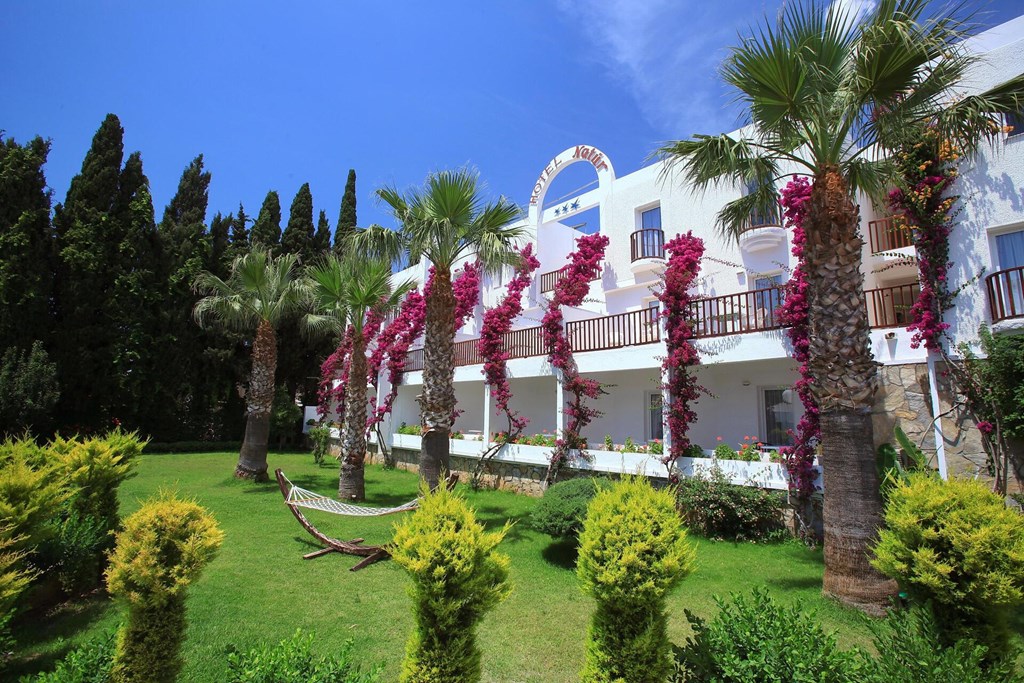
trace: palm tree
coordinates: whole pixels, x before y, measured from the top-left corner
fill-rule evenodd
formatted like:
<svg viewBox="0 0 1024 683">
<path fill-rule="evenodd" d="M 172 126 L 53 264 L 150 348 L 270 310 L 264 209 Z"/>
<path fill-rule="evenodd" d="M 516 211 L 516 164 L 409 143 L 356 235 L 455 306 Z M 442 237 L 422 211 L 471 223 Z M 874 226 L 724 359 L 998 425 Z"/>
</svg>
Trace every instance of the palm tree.
<svg viewBox="0 0 1024 683">
<path fill-rule="evenodd" d="M 301 288 L 295 277 L 296 256 L 284 255 L 274 258 L 266 251 L 256 249 L 234 259 L 227 281 L 205 271 L 197 276 L 193 286 L 194 291 L 206 295 L 194 306 L 193 315 L 199 326 L 206 326 L 211 319 L 218 320 L 227 327 L 242 332 L 256 332 L 252 347 L 252 365 L 249 386 L 246 394 L 247 406 L 246 430 L 234 476 L 262 481 L 267 480 L 267 456 L 270 419 L 275 390 L 275 373 L 277 361 L 277 346 L 276 329 L 284 317 L 296 309 L 302 300 Z"/>
<path fill-rule="evenodd" d="M 375 312 L 383 316 L 397 308 L 401 299 L 414 285 L 409 281 L 392 288 L 390 266 L 386 261 L 350 253 L 343 261 L 333 254 L 327 254 L 307 269 L 308 289 L 312 311 L 303 318 L 305 328 L 312 333 L 327 333 L 339 339 L 347 327 L 351 326 L 353 340 L 341 435 L 341 467 L 339 479 L 339 498 L 360 501 L 365 500 L 364 465 L 366 452 L 367 392 L 367 366 L 364 327 L 368 314 Z"/>
<path fill-rule="evenodd" d="M 967 19 L 948 14 L 926 18 L 927 0 L 883 0 L 861 23 L 838 8 L 812 2 L 787 4 L 774 25 L 767 23 L 730 52 L 721 73 L 748 111 L 750 125 L 737 134 L 703 135 L 665 145 L 657 153 L 699 190 L 721 182 L 753 190 L 722 208 L 716 225 L 723 234 L 737 237 L 750 215 L 777 209 L 776 181 L 800 171 L 812 177 L 812 192 L 803 226 L 808 236 L 805 252 L 810 288 L 810 362 L 816 398 L 820 407 L 825 490 L 825 571 L 823 591 L 868 611 L 881 611 L 893 586 L 869 566 L 869 551 L 882 518 L 870 413 L 877 385 L 877 373 L 869 342 L 869 326 L 864 301 L 857 191 L 878 200 L 894 178 L 894 165 L 886 158 L 905 131 L 930 124 L 962 150 L 976 150 L 979 140 L 998 131 L 997 113 L 1017 106 L 1024 79 L 1018 78 L 989 92 L 956 100 L 952 96 L 975 60 L 961 43 L 971 30 Z"/>
<path fill-rule="evenodd" d="M 423 188 L 402 193 L 390 186 L 376 191 L 377 197 L 386 204 L 400 226 L 395 232 L 375 225 L 353 237 L 356 253 L 373 253 L 392 262 L 406 253 L 412 263 L 426 257 L 434 268 L 433 284 L 426 294 L 423 389 L 420 399 L 421 423 L 425 426 L 420 461 L 420 474 L 433 490 L 449 465 L 449 435 L 455 416 L 454 366 L 455 300 L 452 288 L 452 269 L 460 259 L 475 255 L 485 272 L 494 272 L 503 266 L 517 263 L 516 243 L 524 236 L 523 228 L 510 226 L 522 213 L 515 204 L 503 197 L 491 203 L 484 203 L 476 173 L 463 169 L 430 174 Z"/>
</svg>

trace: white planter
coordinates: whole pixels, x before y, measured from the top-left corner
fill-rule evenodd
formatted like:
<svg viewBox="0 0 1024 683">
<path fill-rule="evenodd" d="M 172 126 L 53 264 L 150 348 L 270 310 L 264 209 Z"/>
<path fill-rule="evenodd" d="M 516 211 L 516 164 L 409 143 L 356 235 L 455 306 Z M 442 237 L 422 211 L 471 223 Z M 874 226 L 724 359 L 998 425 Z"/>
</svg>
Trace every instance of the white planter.
<svg viewBox="0 0 1024 683">
<path fill-rule="evenodd" d="M 392 447 L 420 451 L 422 444 L 422 437 L 418 435 L 398 434 L 396 432 L 393 436 L 393 442 Z"/>
</svg>

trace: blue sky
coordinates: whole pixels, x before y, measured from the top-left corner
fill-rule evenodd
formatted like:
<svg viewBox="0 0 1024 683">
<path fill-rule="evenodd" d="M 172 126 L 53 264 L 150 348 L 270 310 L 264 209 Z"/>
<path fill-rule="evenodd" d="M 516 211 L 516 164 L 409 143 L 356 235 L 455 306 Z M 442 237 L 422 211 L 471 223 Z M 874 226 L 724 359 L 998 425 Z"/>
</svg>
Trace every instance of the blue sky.
<svg viewBox="0 0 1024 683">
<path fill-rule="evenodd" d="M 638 169 L 660 141 L 731 129 L 741 121 L 728 93 L 717 82 L 715 71 L 739 32 L 778 8 L 777 1 L 723 0 L 698 4 L 676 0 L 498 0 L 491 2 L 366 2 L 347 0 L 296 2 L 63 2 L 7 0 L 0 15 L 1 130 L 22 142 L 38 133 L 54 142 L 46 172 L 56 201 L 61 201 L 104 114 L 114 112 L 125 126 L 126 151 L 141 150 L 159 218 L 187 162 L 201 152 L 212 175 L 209 213 L 234 211 L 240 201 L 253 216 L 269 188 L 279 191 L 285 212 L 300 184 L 310 181 L 316 209 L 324 209 L 334 226 L 348 168 L 357 169 L 359 223 L 391 223 L 385 212 L 372 201 L 373 189 L 389 183 L 403 188 L 420 183 L 429 171 L 469 164 L 477 168 L 492 194 L 505 194 L 525 207 L 535 179 L 551 156 L 575 144 L 593 144 L 609 155 L 619 176 Z M 990 26 L 1020 14 L 1016 1 L 998 0 L 989 4 L 981 21 Z M 577 179 L 559 177 L 559 186 L 568 191 Z M 842 0 L 857 8 L 871 0 Z"/>
</svg>

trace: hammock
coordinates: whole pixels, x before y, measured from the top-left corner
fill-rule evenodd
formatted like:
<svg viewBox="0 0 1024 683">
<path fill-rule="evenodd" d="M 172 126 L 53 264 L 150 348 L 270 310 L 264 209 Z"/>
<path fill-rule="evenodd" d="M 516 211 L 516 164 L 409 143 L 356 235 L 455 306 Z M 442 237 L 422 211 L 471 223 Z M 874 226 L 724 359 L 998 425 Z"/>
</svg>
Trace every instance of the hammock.
<svg viewBox="0 0 1024 683">
<path fill-rule="evenodd" d="M 303 559 L 311 559 L 333 552 L 362 556 L 365 558 L 349 570 L 356 571 L 391 556 L 387 546 L 370 546 L 362 545 L 364 539 L 360 538 L 343 541 L 328 536 L 317 529 L 303 514 L 298 508 L 306 508 L 340 515 L 362 517 L 379 516 L 413 510 L 418 507 L 418 498 L 399 506 L 390 508 L 377 508 L 358 506 L 341 502 L 296 486 L 284 474 L 279 467 L 275 473 L 284 501 L 303 528 L 326 547 L 316 551 L 303 555 Z M 450 490 L 457 481 L 458 476 L 455 472 L 449 478 L 447 485 Z"/>
<path fill-rule="evenodd" d="M 376 562 L 390 557 L 390 553 L 386 546 L 370 546 L 362 545 L 364 539 L 360 538 L 343 541 L 328 536 L 317 529 L 302 513 L 298 508 L 303 507 L 341 515 L 364 516 L 374 516 L 413 509 L 418 505 L 415 500 L 397 508 L 385 509 L 366 508 L 343 503 L 295 486 L 287 478 L 279 467 L 274 472 L 285 503 L 304 529 L 326 547 L 303 555 L 303 559 L 311 559 L 333 552 L 362 556 L 365 558 L 349 570 L 356 571 Z"/>
<path fill-rule="evenodd" d="M 389 508 L 379 508 L 360 506 L 344 503 L 294 485 L 283 474 L 279 475 L 284 478 L 290 488 L 286 497 L 286 504 L 345 516 L 366 517 L 381 516 L 401 512 L 413 510 L 418 507 L 418 499 L 414 499 L 400 506 Z"/>
</svg>

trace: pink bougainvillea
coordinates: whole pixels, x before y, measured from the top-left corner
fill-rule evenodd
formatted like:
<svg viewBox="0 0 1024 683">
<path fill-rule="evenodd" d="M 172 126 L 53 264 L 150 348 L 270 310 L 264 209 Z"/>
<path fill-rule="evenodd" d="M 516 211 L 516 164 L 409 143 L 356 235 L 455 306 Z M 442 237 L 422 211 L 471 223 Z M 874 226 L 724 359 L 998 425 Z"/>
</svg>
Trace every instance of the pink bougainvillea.
<svg viewBox="0 0 1024 683">
<path fill-rule="evenodd" d="M 541 265 L 533 253 L 532 244 L 527 244 L 520 252 L 521 260 L 501 302 L 494 308 L 487 310 L 484 314 L 481 334 L 477 347 L 483 362 L 483 372 L 497 409 L 506 415 L 509 424 L 507 433 L 517 435 L 527 426 L 528 420 L 509 408 L 512 392 L 507 376 L 507 362 L 509 355 L 504 343 L 504 336 L 511 331 L 513 322 L 523 311 L 522 294 L 531 282 L 533 272 Z"/>
<path fill-rule="evenodd" d="M 542 339 L 550 364 L 561 373 L 562 389 L 571 395 L 564 411 L 566 422 L 565 428 L 552 453 L 546 481 L 552 483 L 560 469 L 567 463 L 570 452 L 577 451 L 581 457 L 586 457 L 586 444 L 581 432 L 601 412 L 587 404 L 585 399 L 597 399 L 603 392 L 601 384 L 595 380 L 582 377 L 577 368 L 569 341 L 564 333 L 562 306 L 580 306 L 589 292 L 590 282 L 599 275 L 605 250 L 609 241 L 607 236 L 596 234 L 577 239 L 576 251 L 569 256 L 569 264 L 565 266 L 553 292 L 552 298 L 545 311 L 541 325 Z"/>
<path fill-rule="evenodd" d="M 481 265 L 477 262 L 467 262 L 452 282 L 453 293 L 456 301 L 455 316 L 455 326 L 456 332 L 463 326 L 468 318 L 473 312 L 480 300 L 481 282 Z"/>
<path fill-rule="evenodd" d="M 790 477 L 790 487 L 799 499 L 806 500 L 815 492 L 815 480 L 814 461 L 817 444 L 820 438 L 820 413 L 811 389 L 813 380 L 808 366 L 810 341 L 808 281 L 804 258 L 806 238 L 803 223 L 811 193 L 811 183 L 803 176 L 792 179 L 783 189 L 780 203 L 783 209 L 785 223 L 792 231 L 792 254 L 798 261 L 786 286 L 786 294 L 779 313 L 781 323 L 787 327 L 786 333 L 793 347 L 793 358 L 800 363 L 799 371 L 800 377 L 795 387 L 804 409 L 803 415 L 797 426 L 794 445 L 783 447 L 780 452 Z"/>
<path fill-rule="evenodd" d="M 350 325 L 346 330 L 337 348 L 321 365 L 321 378 L 318 388 L 318 415 L 323 419 L 331 410 L 333 405 L 339 415 L 343 414 L 346 388 L 352 347 L 354 336 L 354 330 Z"/>
<path fill-rule="evenodd" d="M 370 358 L 368 372 L 379 373 L 386 360 L 387 375 L 390 389 L 380 405 L 374 405 L 368 416 L 367 428 L 372 429 L 383 420 L 384 416 L 390 413 L 405 371 L 409 348 L 422 333 L 425 321 L 426 307 L 425 298 L 416 289 L 407 294 L 396 316 L 382 331 L 379 336 L 380 341 Z"/>
<path fill-rule="evenodd" d="M 954 296 L 948 288 L 948 271 L 952 265 L 949 255 L 949 239 L 953 224 L 951 213 L 958 197 L 947 193 L 958 176 L 956 162 L 960 156 L 953 147 L 938 139 L 938 133 L 933 129 L 928 129 L 919 143 L 897 154 L 896 159 L 903 181 L 903 187 L 892 190 L 889 197 L 896 227 L 911 231 L 912 239 L 916 249 L 919 270 L 920 292 L 910 311 L 911 322 L 906 328 L 914 333 L 911 341 L 912 349 L 923 345 L 930 351 L 940 351 L 943 337 L 950 326 L 943 320 L 944 313 L 953 307 Z"/>
<path fill-rule="evenodd" d="M 694 337 L 689 291 L 699 271 L 704 249 L 703 241 L 688 232 L 671 239 L 665 246 L 668 256 L 662 289 L 657 295 L 661 305 L 661 316 L 665 317 L 667 354 L 662 365 L 666 389 L 671 399 L 666 412 L 666 419 L 671 437 L 671 451 L 663 456 L 666 465 L 686 454 L 690 444 L 687 434 L 689 426 L 698 419 L 692 407 L 703 389 L 687 369 L 700 363 L 699 353 L 690 340 Z"/>
</svg>

